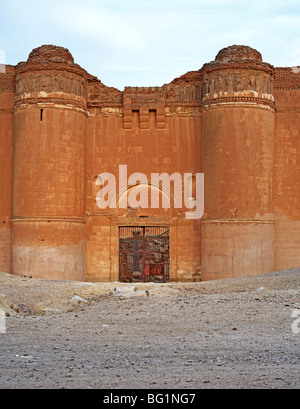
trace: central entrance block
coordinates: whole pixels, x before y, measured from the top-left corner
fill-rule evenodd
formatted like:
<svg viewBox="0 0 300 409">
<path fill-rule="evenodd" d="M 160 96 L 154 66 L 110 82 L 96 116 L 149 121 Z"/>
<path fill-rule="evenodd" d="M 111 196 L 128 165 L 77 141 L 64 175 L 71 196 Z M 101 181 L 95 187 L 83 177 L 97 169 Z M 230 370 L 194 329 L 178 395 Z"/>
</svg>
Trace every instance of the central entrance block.
<svg viewBox="0 0 300 409">
<path fill-rule="evenodd" d="M 169 240 L 170 228 L 165 226 L 149 226 L 145 227 L 137 226 L 123 226 L 119 228 L 119 278 L 121 282 L 169 282 L 169 276 L 170 254 L 169 247 Z"/>
</svg>

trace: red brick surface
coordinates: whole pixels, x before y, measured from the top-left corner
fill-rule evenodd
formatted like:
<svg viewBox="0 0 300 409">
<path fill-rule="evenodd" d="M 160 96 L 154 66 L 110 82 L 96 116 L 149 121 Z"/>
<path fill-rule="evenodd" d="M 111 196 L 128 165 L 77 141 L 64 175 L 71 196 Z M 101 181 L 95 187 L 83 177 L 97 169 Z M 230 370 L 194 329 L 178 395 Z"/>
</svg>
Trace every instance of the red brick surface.
<svg viewBox="0 0 300 409">
<path fill-rule="evenodd" d="M 300 266 L 300 186 L 299 181 L 300 69 L 276 68 L 262 60 L 261 54 L 248 46 L 232 46 L 221 50 L 215 59 L 197 71 L 191 71 L 160 87 L 126 87 L 123 91 L 107 86 L 76 64 L 70 52 L 65 48 L 48 45 L 33 50 L 26 61 L 14 66 L 6 66 L 6 72 L 0 75 L 0 170 L 1 190 L 0 213 L 0 270 L 39 277 L 97 281 L 119 280 L 118 226 L 134 226 L 161 225 L 170 227 L 170 280 L 195 281 L 264 273 Z M 99 209 L 96 204 L 97 176 L 104 171 L 118 175 L 119 165 L 128 165 L 128 174 L 141 171 L 149 178 L 153 172 L 205 174 L 205 213 L 201 221 L 185 219 L 185 208 L 155 209 Z M 151 189 L 145 186 L 150 195 Z"/>
</svg>

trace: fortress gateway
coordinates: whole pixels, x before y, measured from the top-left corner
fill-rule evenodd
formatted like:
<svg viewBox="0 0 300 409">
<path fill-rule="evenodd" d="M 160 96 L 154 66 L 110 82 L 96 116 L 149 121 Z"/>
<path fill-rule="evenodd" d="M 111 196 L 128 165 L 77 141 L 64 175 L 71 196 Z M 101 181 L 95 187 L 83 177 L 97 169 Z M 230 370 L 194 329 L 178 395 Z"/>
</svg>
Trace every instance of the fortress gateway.
<svg viewBox="0 0 300 409">
<path fill-rule="evenodd" d="M 300 267 L 300 68 L 276 68 L 262 61 L 260 52 L 246 46 L 231 46 L 220 51 L 215 60 L 160 87 L 126 87 L 123 92 L 107 86 L 76 64 L 68 49 L 50 45 L 44 45 L 32 51 L 27 61 L 14 66 L 6 66 L 0 76 L 0 271 L 42 278 L 96 281 L 198 281 L 258 274 L 291 268 Z M 100 188 L 98 175 L 105 171 L 118 176 L 120 165 L 127 165 L 128 175 L 141 171 L 148 177 L 153 173 L 189 173 L 195 186 L 195 174 L 203 173 L 205 178 L 204 214 L 201 219 L 187 219 L 185 204 L 180 208 L 174 206 L 173 188 L 165 191 L 161 186 L 139 185 L 149 193 L 155 188 L 161 200 L 167 195 L 172 205 L 168 207 L 117 206 L 99 209 L 96 198 Z M 117 197 L 129 194 L 135 186 L 129 183 L 122 192 L 117 179 Z M 195 197 L 194 186 L 189 198 Z"/>
</svg>

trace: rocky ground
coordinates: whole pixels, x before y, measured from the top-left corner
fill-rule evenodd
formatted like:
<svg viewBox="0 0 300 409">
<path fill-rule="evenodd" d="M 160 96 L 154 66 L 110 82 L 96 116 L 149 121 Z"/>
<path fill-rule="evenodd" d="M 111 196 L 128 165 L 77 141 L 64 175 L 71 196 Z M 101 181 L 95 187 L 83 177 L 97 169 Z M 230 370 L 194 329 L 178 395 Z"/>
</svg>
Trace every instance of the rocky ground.
<svg viewBox="0 0 300 409">
<path fill-rule="evenodd" d="M 300 389 L 300 322 L 296 321 L 300 314 L 300 270 L 293 270 L 269 275 L 198 283 L 139 284 L 133 285 L 114 283 L 85 283 L 41 280 L 0 273 L 0 309 L 5 312 L 6 333 L 0 333 L 0 389 L 46 388 L 137 389 L 158 389 L 259 388 Z M 120 291 L 113 291 L 117 286 Z"/>
</svg>

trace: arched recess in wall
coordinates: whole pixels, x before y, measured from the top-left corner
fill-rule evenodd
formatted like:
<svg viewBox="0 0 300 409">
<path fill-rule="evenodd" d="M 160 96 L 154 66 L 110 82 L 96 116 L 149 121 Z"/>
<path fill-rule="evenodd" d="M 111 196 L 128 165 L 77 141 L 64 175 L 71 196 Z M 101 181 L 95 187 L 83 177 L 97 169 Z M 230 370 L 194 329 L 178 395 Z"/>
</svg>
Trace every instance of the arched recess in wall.
<svg viewBox="0 0 300 409">
<path fill-rule="evenodd" d="M 152 215 L 159 215 L 163 213 L 164 217 L 168 216 L 172 217 L 174 214 L 174 209 L 176 210 L 181 207 L 180 200 L 177 200 L 174 190 L 151 184 L 142 181 L 141 183 L 121 187 L 117 192 L 115 197 L 116 203 L 116 208 L 121 209 L 138 209 L 142 213 Z"/>
</svg>

